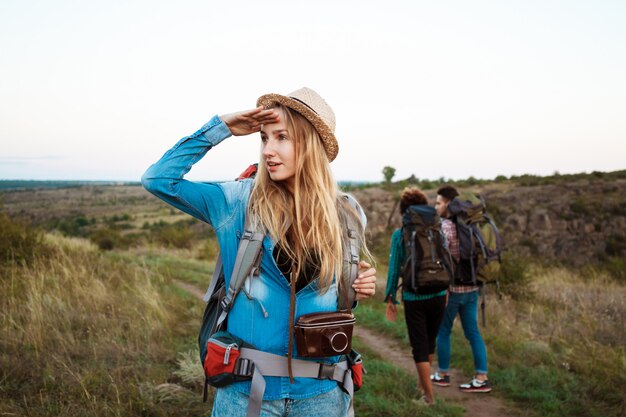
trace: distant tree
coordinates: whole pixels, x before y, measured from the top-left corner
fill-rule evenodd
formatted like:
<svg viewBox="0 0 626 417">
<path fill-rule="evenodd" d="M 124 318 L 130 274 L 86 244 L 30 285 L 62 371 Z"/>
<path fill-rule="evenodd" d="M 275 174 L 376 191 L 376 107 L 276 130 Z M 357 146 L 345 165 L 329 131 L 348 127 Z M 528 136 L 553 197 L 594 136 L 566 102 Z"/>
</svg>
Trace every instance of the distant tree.
<svg viewBox="0 0 626 417">
<path fill-rule="evenodd" d="M 396 169 L 390 166 L 385 166 L 382 171 L 382 172 L 384 176 L 385 183 L 390 186 L 392 178 L 395 176 L 396 170 Z"/>
<path fill-rule="evenodd" d="M 434 182 L 428 179 L 422 179 L 420 182 L 420 188 L 423 190 L 429 190 L 435 188 Z"/>
</svg>

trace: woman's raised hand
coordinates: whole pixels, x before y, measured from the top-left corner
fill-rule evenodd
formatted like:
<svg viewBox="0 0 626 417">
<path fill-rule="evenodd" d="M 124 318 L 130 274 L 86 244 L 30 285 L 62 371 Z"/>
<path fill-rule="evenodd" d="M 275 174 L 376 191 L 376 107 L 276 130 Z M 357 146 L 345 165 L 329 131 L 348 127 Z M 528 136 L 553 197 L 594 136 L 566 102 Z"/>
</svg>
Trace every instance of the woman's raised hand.
<svg viewBox="0 0 626 417">
<path fill-rule="evenodd" d="M 234 136 L 241 136 L 251 134 L 260 131 L 261 125 L 266 124 L 277 123 L 279 120 L 279 116 L 275 109 L 266 109 L 262 107 L 257 107 L 257 108 L 219 116 L 221 120 L 225 123 Z"/>
<path fill-rule="evenodd" d="M 353 287 L 356 292 L 355 300 L 363 300 L 369 298 L 375 294 L 376 286 L 376 270 L 372 268 L 370 264 L 362 260 L 359 264 L 359 271 L 358 278 L 353 282 Z"/>
</svg>

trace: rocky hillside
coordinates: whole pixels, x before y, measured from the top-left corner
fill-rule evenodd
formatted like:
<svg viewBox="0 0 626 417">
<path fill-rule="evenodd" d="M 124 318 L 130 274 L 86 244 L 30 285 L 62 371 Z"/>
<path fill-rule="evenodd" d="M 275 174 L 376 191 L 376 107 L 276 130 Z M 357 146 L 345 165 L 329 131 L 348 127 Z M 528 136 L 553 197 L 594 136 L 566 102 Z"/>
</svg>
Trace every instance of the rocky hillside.
<svg viewBox="0 0 626 417">
<path fill-rule="evenodd" d="M 603 259 L 607 256 L 626 257 L 626 179 L 587 178 L 574 181 L 564 181 L 546 185 L 524 186 L 507 183 L 497 183 L 459 189 L 475 191 L 485 197 L 489 212 L 501 230 L 508 250 L 516 254 L 554 259 L 576 266 Z M 391 230 L 401 225 L 401 218 L 397 204 L 399 191 L 380 188 L 367 188 L 351 192 L 362 204 L 368 216 L 368 227 L 371 239 L 378 245 L 388 247 Z M 436 193 L 434 189 L 425 191 L 433 204 Z"/>
<path fill-rule="evenodd" d="M 582 174 L 569 176 L 508 179 L 470 187 L 458 187 L 461 191 L 470 190 L 484 194 L 489 212 L 501 229 L 508 250 L 515 254 L 553 259 L 577 266 L 604 259 L 608 256 L 626 258 L 626 170 L 614 173 Z M 48 228 L 59 228 L 66 233 L 82 236 L 88 234 L 85 228 L 115 227 L 125 234 L 140 234 L 146 231 L 145 226 L 160 221 L 171 223 L 187 218 L 183 214 L 150 195 L 138 185 L 107 185 L 52 189 L 39 188 L 0 191 L 0 210 Z M 388 255 L 388 247 L 392 230 L 400 226 L 401 218 L 397 204 L 402 183 L 395 183 L 387 187 L 369 187 L 351 191 L 363 205 L 369 220 L 368 231 L 372 249 L 381 261 Z M 435 184 L 428 182 L 423 185 L 431 202 L 435 202 Z"/>
</svg>

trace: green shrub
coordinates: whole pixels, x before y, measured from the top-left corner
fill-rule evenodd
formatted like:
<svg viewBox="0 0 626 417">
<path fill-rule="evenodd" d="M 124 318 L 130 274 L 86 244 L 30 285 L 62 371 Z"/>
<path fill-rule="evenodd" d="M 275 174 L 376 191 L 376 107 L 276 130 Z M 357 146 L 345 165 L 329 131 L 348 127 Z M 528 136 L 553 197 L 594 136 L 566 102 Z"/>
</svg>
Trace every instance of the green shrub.
<svg viewBox="0 0 626 417">
<path fill-rule="evenodd" d="M 530 237 L 524 237 L 520 239 L 519 244 L 519 245 L 527 247 L 532 255 L 537 255 L 539 254 L 539 250 L 537 245 L 534 239 Z"/>
<path fill-rule="evenodd" d="M 41 232 L 25 222 L 17 219 L 13 219 L 4 213 L 0 213 L 0 264 L 17 263 L 29 263 L 37 253 L 45 249 Z"/>
<path fill-rule="evenodd" d="M 524 299 L 529 298 L 534 294 L 530 285 L 531 279 L 529 264 L 528 259 L 508 253 L 505 253 L 502 258 L 499 281 L 501 291 L 506 294 L 510 295 L 514 299 Z"/>
<path fill-rule="evenodd" d="M 112 224 L 117 222 L 128 221 L 132 220 L 132 218 L 129 214 L 125 213 L 119 215 L 117 214 L 107 218 L 105 215 L 104 220 L 107 224 Z"/>
<path fill-rule="evenodd" d="M 196 259 L 203 260 L 214 260 L 219 252 L 219 245 L 216 238 L 214 236 L 207 239 L 197 248 L 196 255 Z"/>
<path fill-rule="evenodd" d="M 615 279 L 620 282 L 626 283 L 626 262 L 625 257 L 611 256 L 602 263 L 603 268 Z"/>
<path fill-rule="evenodd" d="M 580 215 L 589 215 L 593 213 L 591 213 L 587 203 L 585 202 L 583 198 L 579 197 L 578 197 L 574 199 L 574 200 L 570 205 L 570 210 L 574 213 Z"/>
<path fill-rule="evenodd" d="M 176 224 L 165 226 L 153 232 L 156 241 L 168 247 L 185 248 L 190 248 L 193 240 L 193 234 L 188 225 Z"/>
<path fill-rule="evenodd" d="M 55 219 L 49 222 L 46 226 L 47 229 L 55 229 L 60 231 L 64 236 L 85 237 L 89 234 L 89 226 L 93 224 L 95 219 L 88 219 L 84 214 L 77 214 L 70 217 L 59 219 Z"/>
<path fill-rule="evenodd" d="M 108 228 L 104 227 L 99 229 L 94 232 L 89 236 L 90 240 L 96 244 L 101 250 L 111 250 L 116 248 L 123 249 L 128 248 L 131 242 L 127 237 L 123 236 L 116 230 L 112 228 Z"/>
<path fill-rule="evenodd" d="M 626 254 L 626 235 L 612 235 L 607 238 L 606 243 L 605 251 L 606 255 L 618 257 Z"/>
<path fill-rule="evenodd" d="M 423 179 L 420 183 L 420 188 L 423 190 L 429 190 L 435 188 L 436 184 L 432 181 L 427 179 Z"/>
</svg>

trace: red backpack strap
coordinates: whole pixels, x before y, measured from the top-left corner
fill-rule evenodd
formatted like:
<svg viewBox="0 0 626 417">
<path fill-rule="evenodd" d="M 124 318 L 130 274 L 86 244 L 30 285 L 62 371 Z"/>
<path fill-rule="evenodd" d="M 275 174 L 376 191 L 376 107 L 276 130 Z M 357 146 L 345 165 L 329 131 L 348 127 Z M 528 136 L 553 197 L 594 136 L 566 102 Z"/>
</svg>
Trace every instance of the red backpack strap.
<svg viewBox="0 0 626 417">
<path fill-rule="evenodd" d="M 249 178 L 253 178 L 256 174 L 258 169 L 258 164 L 252 164 L 243 172 L 239 175 L 236 180 L 241 180 Z"/>
</svg>

